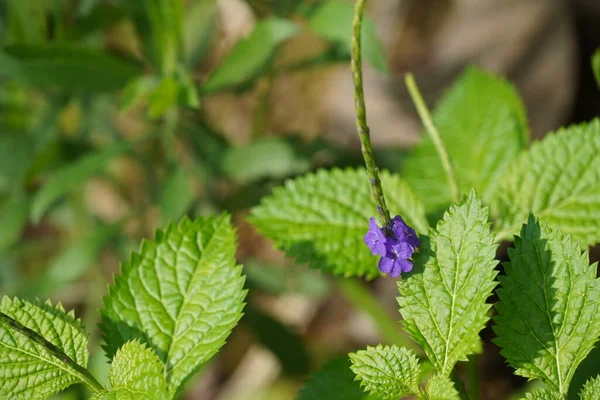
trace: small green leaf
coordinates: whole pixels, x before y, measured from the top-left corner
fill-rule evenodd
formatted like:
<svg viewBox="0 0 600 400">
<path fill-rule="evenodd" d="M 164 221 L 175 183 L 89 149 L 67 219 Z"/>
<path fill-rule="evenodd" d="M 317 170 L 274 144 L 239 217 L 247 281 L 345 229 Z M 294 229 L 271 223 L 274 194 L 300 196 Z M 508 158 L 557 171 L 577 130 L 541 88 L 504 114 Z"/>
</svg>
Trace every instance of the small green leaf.
<svg viewBox="0 0 600 400">
<path fill-rule="evenodd" d="M 5 76 L 35 86 L 52 86 L 67 90 L 113 91 L 120 88 L 139 73 L 138 68 L 131 64 L 108 54 L 97 50 L 61 44 L 62 45 L 17 45 L 6 47 L 0 53 L 0 76 Z"/>
<path fill-rule="evenodd" d="M 0 395 L 6 396 L 10 399 L 43 399 L 68 387 L 73 384 L 81 382 L 80 372 L 26 335 L 12 326 L 0 321 L 0 391 Z M 86 367 L 88 359 L 87 336 L 72 312 L 67 314 L 59 303 L 55 308 L 50 303 L 40 304 L 4 297 L 0 306 L 0 312 L 39 335 L 56 347 L 59 352 L 64 354 L 82 368 Z"/>
<path fill-rule="evenodd" d="M 596 279 L 596 263 L 590 266 L 587 252 L 582 253 L 579 244 L 568 235 L 564 236 L 559 229 L 539 222 L 531 215 L 527 224 L 523 226 L 520 237 L 515 237 L 515 248 L 508 251 L 510 262 L 504 264 L 505 275 L 500 277 L 501 287 L 498 291 L 500 302 L 495 305 L 498 312 L 494 329 L 498 336 L 496 342 L 502 349 L 501 353 L 512 367 L 516 369 L 516 374 L 531 379 L 539 378 L 562 397 L 566 397 L 571 380 L 578 365 L 592 349 L 600 334 L 600 280 Z"/>
<path fill-rule="evenodd" d="M 241 184 L 246 184 L 257 180 L 269 178 L 282 178 L 296 174 L 308 172 L 310 165 L 308 160 L 300 158 L 296 155 L 293 147 L 287 142 L 281 138 L 265 138 L 253 141 L 249 146 L 242 148 L 230 148 L 225 154 L 222 163 L 222 168 L 225 174 L 231 178 L 234 182 Z M 270 157 L 265 157 L 266 153 Z"/>
<path fill-rule="evenodd" d="M 247 285 L 250 291 L 257 290 L 263 291 L 272 294 L 294 293 L 301 294 L 314 299 L 322 299 L 330 293 L 330 285 L 327 277 L 317 271 L 299 266 L 296 268 L 289 268 L 284 265 L 271 265 L 262 263 L 255 260 L 246 260 L 244 267 L 244 271 L 247 281 Z"/>
<path fill-rule="evenodd" d="M 167 385 L 164 375 L 164 366 L 152 349 L 143 344 L 138 341 L 130 341 L 125 344 L 116 354 L 112 361 L 111 367 L 109 371 L 109 378 L 111 386 L 110 392 L 106 394 L 93 397 L 91 400 L 165 400 L 170 398 L 167 392 Z"/>
<path fill-rule="evenodd" d="M 275 241 L 277 247 L 284 250 L 299 263 L 310 262 L 312 267 L 324 269 L 338 275 L 375 277 L 380 275 L 377 265 L 377 258 L 373 257 L 363 240 L 364 235 L 368 229 L 368 219 L 377 213 L 371 198 L 369 182 L 365 170 L 334 170 L 321 170 L 297 179 L 287 181 L 284 188 L 275 189 L 273 195 L 263 198 L 261 205 L 253 209 L 249 220 L 262 234 Z M 421 203 L 407 184 L 398 177 L 384 171 L 381 175 L 382 182 L 388 205 L 393 215 L 399 214 L 420 233 L 427 229 L 427 223 Z"/>
<path fill-rule="evenodd" d="M 361 350 L 349 355 L 352 362 L 351 368 L 361 382 L 362 388 L 381 400 L 395 400 L 406 395 L 419 393 L 419 380 L 420 368 L 419 361 L 412 351 L 394 346 L 385 346 L 379 345 L 375 347 L 367 347 L 367 350 Z"/>
<path fill-rule="evenodd" d="M 352 35 L 352 26 L 354 13 L 354 9 L 352 3 L 341 0 L 325 0 L 318 5 L 316 10 L 310 15 L 308 21 L 309 27 L 316 35 L 334 43 L 342 46 L 343 50 L 350 56 Z M 384 47 L 376 33 L 375 24 L 370 18 L 366 17 L 363 23 L 362 33 L 363 57 L 368 62 L 381 73 L 387 75 L 389 70 Z"/>
<path fill-rule="evenodd" d="M 498 184 L 510 164 L 526 146 L 529 135 L 525 109 L 515 88 L 504 80 L 474 68 L 469 68 L 457 80 L 441 100 L 435 110 L 433 117 L 453 164 L 460 191 L 466 193 L 473 188 L 477 190 L 484 202 L 489 202 L 497 190 Z M 451 189 L 434 144 L 429 136 L 424 136 L 421 142 L 405 160 L 403 170 L 403 176 L 423 201 L 428 212 L 435 212 L 445 208 L 451 201 Z"/>
<path fill-rule="evenodd" d="M 449 378 L 441 374 L 437 374 L 429 379 L 425 387 L 426 399 L 429 400 L 459 400 L 460 398 L 458 391 L 455 389 L 454 384 Z"/>
<path fill-rule="evenodd" d="M 423 347 L 431 362 L 441 375 L 448 376 L 458 361 L 467 361 L 467 356 L 481 351 L 481 341 L 479 335 L 489 318 L 490 304 L 485 302 L 496 285 L 495 256 L 497 246 L 491 233 L 487 207 L 483 207 L 473 190 L 469 196 L 465 196 L 458 205 L 452 205 L 439 222 L 435 231 L 430 229 L 429 236 L 421 236 L 421 248 L 419 253 L 414 255 L 414 268 L 398 284 L 400 296 L 398 300 L 406 329 L 413 339 Z"/>
<path fill-rule="evenodd" d="M 297 400 L 368 400 L 366 399 L 376 400 L 374 398 L 364 393 L 350 368 L 350 361 L 348 357 L 344 356 L 328 362 L 318 371 L 310 376 L 305 385 L 300 391 Z"/>
<path fill-rule="evenodd" d="M 218 8 L 216 0 L 195 0 L 190 3 L 185 10 L 183 24 L 183 50 L 186 63 L 188 67 L 192 67 L 198 64 L 204 57 L 209 50 L 212 40 L 215 35 L 218 21 Z"/>
<path fill-rule="evenodd" d="M 599 48 L 594 54 L 592 58 L 592 69 L 598 86 L 600 86 L 600 50 Z"/>
<path fill-rule="evenodd" d="M 108 240 L 116 234 L 120 227 L 119 223 L 114 225 L 100 227 L 80 237 L 51 260 L 46 270 L 40 278 L 33 284 L 28 284 L 33 287 L 30 292 L 32 295 L 45 296 L 56 292 L 71 283 L 82 277 L 94 264 L 98 262 L 98 257 L 100 252 Z"/>
<path fill-rule="evenodd" d="M 195 201 L 195 195 L 191 190 L 188 183 L 188 178 L 185 170 L 181 168 L 176 168 L 171 174 L 164 186 L 161 192 L 159 203 L 161 214 L 161 223 L 164 224 L 174 220 L 179 220 L 189 209 Z"/>
<path fill-rule="evenodd" d="M 150 118 L 155 119 L 161 117 L 170 109 L 177 105 L 178 100 L 179 86 L 177 81 L 172 77 L 164 77 L 159 82 L 157 86 L 153 88 L 149 94 L 148 103 L 148 114 Z"/>
<path fill-rule="evenodd" d="M 546 222 L 559 225 L 565 234 L 570 234 L 585 246 L 600 242 L 600 118 L 590 122 L 571 126 L 549 134 L 540 142 L 534 143 L 529 151 L 524 153 L 513 162 L 500 181 L 493 209 L 499 220 L 496 227 L 501 238 L 507 238 L 513 234 L 517 234 L 521 223 L 526 220 L 530 211 Z"/>
<path fill-rule="evenodd" d="M 238 42 L 208 79 L 201 90 L 205 93 L 214 92 L 243 83 L 253 78 L 268 61 L 272 56 L 277 46 L 299 32 L 298 26 L 284 19 L 268 18 L 258 22 L 250 36 Z"/>
<path fill-rule="evenodd" d="M 22 190 L 27 172 L 31 166 L 32 160 L 35 156 L 35 142 L 32 137 L 20 132 L 6 132 L 0 134 L 0 192 L 12 192 L 18 190 Z"/>
<path fill-rule="evenodd" d="M 34 196 L 31 211 L 31 220 L 35 223 L 39 222 L 43 215 L 52 204 L 62 196 L 74 188 L 82 184 L 88 179 L 101 171 L 109 160 L 128 149 L 129 146 L 124 144 L 118 144 L 107 149 L 90 154 L 82 157 L 76 161 L 56 171 L 50 178 Z"/>
<path fill-rule="evenodd" d="M 0 230 L 0 253 L 2 253 L 19 239 L 28 221 L 30 203 L 30 199 L 24 195 L 14 194 L 0 203 L 0 221 L 2 221 L 2 230 Z"/>
<path fill-rule="evenodd" d="M 598 377 L 588 380 L 583 387 L 580 396 L 581 400 L 595 400 L 600 399 L 600 375 Z"/>
<path fill-rule="evenodd" d="M 129 81 L 121 93 L 120 108 L 123 113 L 147 98 L 150 94 L 160 83 L 160 77 L 153 75 L 145 75 Z"/>
<path fill-rule="evenodd" d="M 549 390 L 541 389 L 543 390 L 538 390 L 533 392 L 527 393 L 524 399 L 522 400 L 561 400 L 561 397 L 555 394 L 555 392 Z"/>
<path fill-rule="evenodd" d="M 109 296 L 104 298 L 105 307 L 101 312 L 103 319 L 102 329 L 107 353 L 110 359 L 122 344 L 134 338 L 140 338 L 149 344 L 164 364 L 168 390 L 171 395 L 182 389 L 183 384 L 218 351 L 241 316 L 246 292 L 243 288 L 244 281 L 240 267 L 235 262 L 236 236 L 228 215 L 203 218 L 192 221 L 184 217 L 177 225 L 172 223 L 162 231 L 158 231 L 154 241 L 143 241 L 139 254 L 134 253 L 129 262 L 122 265 L 122 276 L 115 276 L 115 283 L 109 288 Z"/>
</svg>

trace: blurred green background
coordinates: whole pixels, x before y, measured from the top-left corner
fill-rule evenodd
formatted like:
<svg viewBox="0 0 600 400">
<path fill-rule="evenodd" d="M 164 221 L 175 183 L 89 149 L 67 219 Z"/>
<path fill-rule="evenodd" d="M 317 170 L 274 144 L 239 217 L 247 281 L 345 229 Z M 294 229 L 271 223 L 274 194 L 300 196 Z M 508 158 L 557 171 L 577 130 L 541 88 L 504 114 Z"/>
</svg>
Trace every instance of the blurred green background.
<svg viewBox="0 0 600 400">
<path fill-rule="evenodd" d="M 108 366 L 95 328 L 108 281 L 144 237 L 152 237 L 156 229 L 179 217 L 229 211 L 237 224 L 240 244 L 237 258 L 244 266 L 250 293 L 245 316 L 222 351 L 190 386 L 183 399 L 242 400 L 294 399 L 306 376 L 326 361 L 368 344 L 392 341 L 398 330 L 394 281 L 382 279 L 369 283 L 336 280 L 285 259 L 243 221 L 248 209 L 286 179 L 323 167 L 361 166 L 362 162 L 354 129 L 349 54 L 352 3 L 344 0 L 1 0 L 0 11 L 0 294 L 61 301 L 67 309 L 75 309 L 90 331 L 91 370 L 104 377 Z M 407 148 L 419 139 L 419 127 L 401 80 L 404 72 L 413 70 L 430 105 L 467 64 L 475 64 L 507 77 L 517 85 L 526 104 L 534 137 L 569 122 L 587 120 L 598 114 L 599 97 L 589 66 L 589 55 L 600 42 L 600 7 L 596 1 L 500 0 L 481 2 L 462 0 L 373 0 L 364 34 L 367 102 L 379 166 L 397 171 Z M 504 365 L 492 344 L 480 362 L 484 399 L 503 399 L 523 385 Z M 83 388 L 75 387 L 56 398 L 65 399 L 87 398 Z"/>
</svg>

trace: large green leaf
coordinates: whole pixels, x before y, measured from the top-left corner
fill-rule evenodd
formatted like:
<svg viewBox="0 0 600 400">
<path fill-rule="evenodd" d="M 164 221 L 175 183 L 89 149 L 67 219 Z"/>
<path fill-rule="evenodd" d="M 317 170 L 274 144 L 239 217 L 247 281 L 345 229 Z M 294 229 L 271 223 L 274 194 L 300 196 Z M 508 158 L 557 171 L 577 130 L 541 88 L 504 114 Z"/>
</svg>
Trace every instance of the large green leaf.
<svg viewBox="0 0 600 400">
<path fill-rule="evenodd" d="M 263 199 L 261 205 L 253 209 L 249 220 L 262 234 L 275 241 L 277 247 L 286 251 L 289 256 L 295 257 L 298 262 L 310 262 L 313 267 L 324 269 L 340 275 L 351 276 L 356 275 L 371 278 L 378 276 L 377 258 L 373 257 L 363 241 L 364 235 L 368 229 L 368 219 L 376 213 L 375 206 L 372 202 L 369 181 L 365 170 L 344 170 L 334 169 L 319 171 L 294 180 L 287 181 L 285 187 L 276 189 L 272 195 Z M 388 205 L 393 215 L 398 214 L 420 233 L 428 229 L 422 205 L 406 183 L 396 176 L 383 171 L 381 178 Z"/>
<path fill-rule="evenodd" d="M 246 292 L 243 288 L 244 281 L 240 267 L 235 262 L 236 236 L 228 215 L 203 218 L 192 221 L 184 217 L 178 224 L 171 223 L 162 231 L 158 231 L 154 241 L 143 241 L 139 254 L 134 253 L 128 263 L 122 264 L 122 276 L 116 276 L 114 285 L 110 287 L 108 296 L 104 298 L 105 307 L 101 312 L 103 319 L 102 329 L 107 355 L 111 358 L 122 344 L 134 338 L 141 338 L 151 346 L 165 366 L 165 375 L 170 395 L 176 393 L 189 378 L 217 352 L 241 317 L 243 302 Z"/>
<path fill-rule="evenodd" d="M 326 0 L 317 5 L 316 10 L 311 13 L 308 19 L 309 28 L 316 34 L 325 39 L 341 46 L 344 51 L 350 56 L 351 48 L 353 17 L 354 19 L 354 8 L 352 3 L 342 0 Z M 365 17 L 363 22 L 362 35 L 362 46 L 363 58 L 380 72 L 384 74 L 390 73 L 385 53 L 385 49 L 378 36 L 376 31 L 374 22 L 370 18 Z"/>
<path fill-rule="evenodd" d="M 167 386 L 163 372 L 164 366 L 152 349 L 143 344 L 138 341 L 129 341 L 118 351 L 113 359 L 109 372 L 109 378 L 111 385 L 111 391 L 105 394 L 96 395 L 92 400 L 166 400 L 170 398 L 167 392 Z"/>
<path fill-rule="evenodd" d="M 596 279 L 597 264 L 589 265 L 588 252 L 581 253 L 580 245 L 568 235 L 564 236 L 558 228 L 538 221 L 531 215 L 527 223 L 523 226 L 520 237 L 515 237 L 515 249 L 509 249 L 510 262 L 504 265 L 506 276 L 500 276 L 501 287 L 498 291 L 500 302 L 496 304 L 498 315 L 494 318 L 497 324 L 494 328 L 498 336 L 496 341 L 510 365 L 516 369 L 516 374 L 531 379 L 540 378 L 553 390 L 565 398 L 571 380 L 578 365 L 592 349 L 600 334 L 600 280 Z"/>
<path fill-rule="evenodd" d="M 331 361 L 327 363 L 318 371 L 312 375 L 307 381 L 305 385 L 300 391 L 298 396 L 298 400 L 360 400 L 375 399 L 367 395 L 356 381 L 356 377 L 350 368 L 350 360 L 345 356 Z"/>
<path fill-rule="evenodd" d="M 105 150 L 99 151 L 85 156 L 55 172 L 36 194 L 35 194 L 31 208 L 31 218 L 33 222 L 39 222 L 43 215 L 54 202 L 74 188 L 82 184 L 88 179 L 101 171 L 109 160 L 118 155 L 127 149 L 129 145 L 118 144 Z"/>
<path fill-rule="evenodd" d="M 585 246 L 600 242 L 600 119 L 595 119 L 591 122 L 571 126 L 549 134 L 543 141 L 533 144 L 530 150 L 514 161 L 501 180 L 493 208 L 498 219 L 497 229 L 501 238 L 507 238 L 518 232 L 520 226 L 527 218 L 530 212 L 548 223 L 559 225 L 565 234 L 570 234 Z"/>
<path fill-rule="evenodd" d="M 139 73 L 138 68 L 130 63 L 114 57 L 108 54 L 97 50 L 61 44 L 62 45 L 17 45 L 6 47 L 0 52 L 0 75 L 18 80 L 36 86 L 50 86 L 68 90 L 79 90 L 112 91 L 120 88 Z"/>
<path fill-rule="evenodd" d="M 4 297 L 0 306 L 0 312 L 41 337 L 57 348 L 55 353 L 28 337 L 33 333 L 24 334 L 22 329 L 17 329 L 10 323 L 0 319 L 0 390 L 0 394 L 10 399 L 44 399 L 80 381 L 81 372 L 56 355 L 61 352 L 82 368 L 86 367 L 88 358 L 87 337 L 81 325 L 72 312 L 67 314 L 61 305 L 53 307 L 49 302 L 45 304 L 33 303 Z"/>
<path fill-rule="evenodd" d="M 413 352 L 405 348 L 400 348 L 396 346 L 385 346 L 379 345 L 375 347 L 367 347 L 367 350 L 361 350 L 349 355 L 352 362 L 351 368 L 361 382 L 362 388 L 381 400 L 394 400 L 412 394 L 419 394 L 419 382 L 420 366 L 419 361 Z"/>
<path fill-rule="evenodd" d="M 448 376 L 458 361 L 466 361 L 468 355 L 482 351 L 479 333 L 484 327 L 489 318 L 490 305 L 486 301 L 495 286 L 496 267 L 494 237 L 490 232 L 490 224 L 488 220 L 488 208 L 483 206 L 473 190 L 469 196 L 465 196 L 458 205 L 452 205 L 438 224 L 436 230 L 430 230 L 429 236 L 421 236 L 421 248 L 419 253 L 413 256 L 415 268 L 398 283 L 400 295 L 398 299 L 405 326 L 411 337 L 423 347 L 431 362 L 441 375 Z"/>
<path fill-rule="evenodd" d="M 434 121 L 446 146 L 454 168 L 460 191 L 464 194 L 468 193 L 472 188 L 476 189 L 485 202 L 489 202 L 497 189 L 499 180 L 504 174 L 508 166 L 526 146 L 529 134 L 524 107 L 514 87 L 505 81 L 474 68 L 468 68 L 443 97 L 433 115 Z M 451 202 L 451 191 L 447 178 L 433 142 L 429 136 L 425 136 L 404 163 L 403 175 L 423 201 L 428 212 L 434 212 L 444 208 Z"/>
<path fill-rule="evenodd" d="M 254 77 L 272 56 L 277 46 L 299 32 L 297 25 L 284 19 L 268 18 L 257 23 L 252 33 L 246 38 L 239 41 L 215 70 L 204 84 L 202 89 L 204 93 L 213 92 L 246 82 Z"/>
</svg>

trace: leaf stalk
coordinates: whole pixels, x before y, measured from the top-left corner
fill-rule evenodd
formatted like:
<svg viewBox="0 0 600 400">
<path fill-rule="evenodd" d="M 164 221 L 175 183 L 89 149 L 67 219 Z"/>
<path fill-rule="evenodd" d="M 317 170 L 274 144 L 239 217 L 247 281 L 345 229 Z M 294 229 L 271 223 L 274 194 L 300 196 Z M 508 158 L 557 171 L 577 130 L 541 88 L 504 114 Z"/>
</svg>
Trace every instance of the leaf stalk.
<svg viewBox="0 0 600 400">
<path fill-rule="evenodd" d="M 422 122 L 427 132 L 432 139 L 441 161 L 451 189 L 452 202 L 458 202 L 459 198 L 459 192 L 458 185 L 454 169 L 452 164 L 446 147 L 436 126 L 418 87 L 412 74 L 408 73 L 405 77 L 405 83 Z"/>
</svg>

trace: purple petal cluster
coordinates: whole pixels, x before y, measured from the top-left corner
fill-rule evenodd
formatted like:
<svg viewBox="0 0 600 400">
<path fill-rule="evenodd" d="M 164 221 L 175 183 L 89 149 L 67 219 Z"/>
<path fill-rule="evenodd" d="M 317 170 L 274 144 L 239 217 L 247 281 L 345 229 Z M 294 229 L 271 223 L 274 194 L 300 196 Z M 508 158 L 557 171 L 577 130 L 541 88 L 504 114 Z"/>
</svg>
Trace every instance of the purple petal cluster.
<svg viewBox="0 0 600 400">
<path fill-rule="evenodd" d="M 393 277 L 397 277 L 403 272 L 408 272 L 412 270 L 412 263 L 409 259 L 416 248 L 420 246 L 420 241 L 414 229 L 407 225 L 400 216 L 395 216 L 391 222 L 391 227 L 387 226 L 387 230 L 393 232 L 394 237 L 388 236 L 385 233 L 377 224 L 375 218 L 370 218 L 369 223 L 369 229 L 364 238 L 365 242 L 373 254 L 381 256 L 378 266 L 380 271 Z"/>
</svg>

